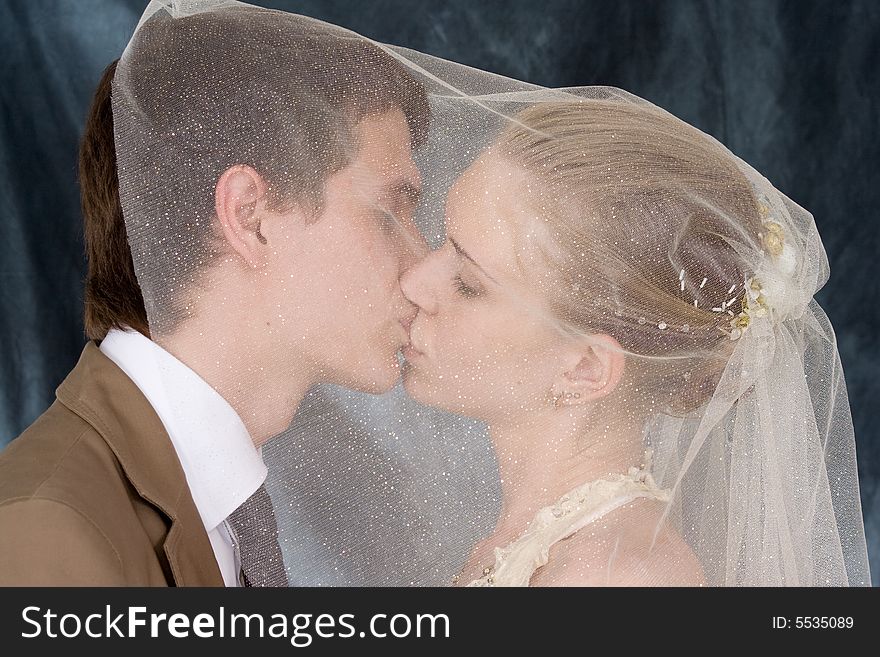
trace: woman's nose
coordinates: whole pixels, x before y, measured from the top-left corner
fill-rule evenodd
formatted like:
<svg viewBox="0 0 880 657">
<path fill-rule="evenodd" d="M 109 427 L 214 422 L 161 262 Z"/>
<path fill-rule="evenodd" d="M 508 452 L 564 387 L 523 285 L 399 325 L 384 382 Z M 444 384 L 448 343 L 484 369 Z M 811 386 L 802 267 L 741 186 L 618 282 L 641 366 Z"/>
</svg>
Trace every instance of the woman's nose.
<svg viewBox="0 0 880 657">
<path fill-rule="evenodd" d="M 426 256 L 406 270 L 401 276 L 400 285 L 404 295 L 408 300 L 429 314 L 433 314 L 437 311 L 436 282 L 437 274 L 436 270 L 434 252 L 429 252 Z"/>
</svg>

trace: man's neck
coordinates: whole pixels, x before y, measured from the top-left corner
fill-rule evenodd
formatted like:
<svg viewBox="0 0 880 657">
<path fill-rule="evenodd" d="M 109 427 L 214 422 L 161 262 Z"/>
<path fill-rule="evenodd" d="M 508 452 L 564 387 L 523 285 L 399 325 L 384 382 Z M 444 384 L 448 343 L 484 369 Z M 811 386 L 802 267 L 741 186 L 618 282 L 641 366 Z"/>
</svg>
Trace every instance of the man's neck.
<svg viewBox="0 0 880 657">
<path fill-rule="evenodd" d="M 307 391 L 313 384 L 305 367 L 298 372 L 278 372 L 278 361 L 264 362 L 258 356 L 259 350 L 246 348 L 247 341 L 239 336 L 224 335 L 224 330 L 207 331 L 186 326 L 173 334 L 154 341 L 193 370 L 225 399 L 239 415 L 257 447 L 261 446 L 274 436 L 285 430 L 289 425 Z"/>
</svg>

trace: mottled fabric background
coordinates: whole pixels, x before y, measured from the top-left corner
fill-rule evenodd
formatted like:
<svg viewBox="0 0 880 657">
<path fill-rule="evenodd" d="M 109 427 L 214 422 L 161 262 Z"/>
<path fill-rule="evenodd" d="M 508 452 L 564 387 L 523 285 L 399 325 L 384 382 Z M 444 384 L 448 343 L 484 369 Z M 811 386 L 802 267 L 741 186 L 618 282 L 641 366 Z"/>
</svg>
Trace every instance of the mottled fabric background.
<svg viewBox="0 0 880 657">
<path fill-rule="evenodd" d="M 815 216 L 831 262 L 831 280 L 817 296 L 836 328 L 855 423 L 863 505 L 874 583 L 880 582 L 880 436 L 876 413 L 880 364 L 877 255 L 880 250 L 880 120 L 880 5 L 872 0 L 846 2 L 743 0 L 734 1 L 462 0 L 276 0 L 255 3 L 313 16 L 351 29 L 378 40 L 412 48 L 508 76 L 549 86 L 610 85 L 622 87 L 659 105 L 719 139 Z M 77 146 L 90 98 L 103 68 L 121 53 L 147 1 L 143 0 L 5 0 L 0 6 L 0 200 L 0 448 L 14 438 L 50 404 L 56 387 L 75 363 L 84 343 L 81 315 L 84 263 L 76 170 Z"/>
</svg>

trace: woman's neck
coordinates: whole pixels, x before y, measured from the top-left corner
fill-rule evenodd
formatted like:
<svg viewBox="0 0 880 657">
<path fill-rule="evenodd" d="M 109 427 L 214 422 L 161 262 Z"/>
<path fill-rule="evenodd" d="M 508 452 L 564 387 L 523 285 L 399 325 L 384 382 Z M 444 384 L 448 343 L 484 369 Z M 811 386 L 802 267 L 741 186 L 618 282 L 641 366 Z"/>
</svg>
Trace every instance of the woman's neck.
<svg viewBox="0 0 880 657">
<path fill-rule="evenodd" d="M 553 504 L 563 495 L 580 485 L 614 473 L 626 473 L 630 467 L 642 465 L 644 454 L 641 427 L 632 424 L 596 422 L 573 410 L 563 408 L 526 422 L 489 424 L 489 432 L 497 453 L 503 493 L 502 509 L 496 527 L 495 537 L 515 536 L 523 532 L 540 509 Z"/>
</svg>

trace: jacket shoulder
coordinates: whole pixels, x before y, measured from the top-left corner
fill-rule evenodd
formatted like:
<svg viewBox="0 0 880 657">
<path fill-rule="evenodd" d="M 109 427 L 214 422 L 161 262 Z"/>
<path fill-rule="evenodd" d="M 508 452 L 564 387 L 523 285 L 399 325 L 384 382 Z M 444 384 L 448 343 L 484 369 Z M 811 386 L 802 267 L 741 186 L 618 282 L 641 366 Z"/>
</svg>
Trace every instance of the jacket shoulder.
<svg viewBox="0 0 880 657">
<path fill-rule="evenodd" d="M 118 586 L 127 583 L 122 558 L 106 534 L 90 519 L 77 509 L 62 501 L 33 497 L 2 501 L 0 507 L 0 586 L 57 586 L 61 585 Z"/>
<path fill-rule="evenodd" d="M 56 400 L 47 410 L 0 454 L 0 504 L 12 499 L 44 496 L 59 499 L 74 498 L 86 491 L 93 491 L 109 478 L 120 478 L 122 472 L 111 450 L 98 432 L 89 424 Z"/>
<path fill-rule="evenodd" d="M 0 454 L 0 583 L 112 585 L 116 583 L 163 583 L 167 578 L 162 550 L 169 525 L 165 516 L 137 493 L 111 449 L 98 430 L 57 401 Z"/>
</svg>

